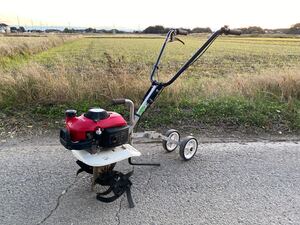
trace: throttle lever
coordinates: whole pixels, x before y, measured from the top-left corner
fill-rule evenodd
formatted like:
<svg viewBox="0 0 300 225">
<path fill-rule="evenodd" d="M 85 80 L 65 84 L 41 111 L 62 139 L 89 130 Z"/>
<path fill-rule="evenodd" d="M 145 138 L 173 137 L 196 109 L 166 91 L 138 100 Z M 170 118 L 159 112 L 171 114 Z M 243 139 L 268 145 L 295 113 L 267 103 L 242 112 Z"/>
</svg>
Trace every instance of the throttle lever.
<svg viewBox="0 0 300 225">
<path fill-rule="evenodd" d="M 180 39 L 176 37 L 173 39 L 176 41 L 178 41 L 184 45 L 186 44 Z"/>
<path fill-rule="evenodd" d="M 172 33 L 170 37 L 169 42 L 171 42 L 178 41 L 184 45 L 186 44 L 182 41 L 182 40 L 177 37 L 176 38 L 176 33 Z"/>
</svg>

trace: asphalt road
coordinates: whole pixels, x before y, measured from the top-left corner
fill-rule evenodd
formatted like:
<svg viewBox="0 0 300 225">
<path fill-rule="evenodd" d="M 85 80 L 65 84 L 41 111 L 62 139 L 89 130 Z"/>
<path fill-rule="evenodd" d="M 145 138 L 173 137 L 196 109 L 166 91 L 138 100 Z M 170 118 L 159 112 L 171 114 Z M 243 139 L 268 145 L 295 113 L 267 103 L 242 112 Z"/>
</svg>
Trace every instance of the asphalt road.
<svg viewBox="0 0 300 225">
<path fill-rule="evenodd" d="M 257 142 L 235 143 L 211 143 L 201 144 L 194 159 L 188 162 L 183 162 L 179 157 L 178 151 L 166 154 L 159 143 L 135 145 L 144 155 L 137 160 L 161 162 L 161 167 L 135 167 L 132 191 L 136 207 L 130 210 L 125 195 L 113 203 L 105 204 L 96 200 L 95 195 L 90 188 L 90 175 L 82 174 L 75 180 L 75 173 L 78 168 L 71 153 L 60 146 L 57 140 L 52 138 L 39 138 L 35 140 L 15 140 L 0 144 L 0 224 L 6 225 L 29 224 L 135 224 L 143 225 L 170 224 L 229 224 L 300 224 L 300 145 L 296 142 Z M 118 170 L 129 171 L 131 167 L 124 162 L 118 165 Z"/>
</svg>

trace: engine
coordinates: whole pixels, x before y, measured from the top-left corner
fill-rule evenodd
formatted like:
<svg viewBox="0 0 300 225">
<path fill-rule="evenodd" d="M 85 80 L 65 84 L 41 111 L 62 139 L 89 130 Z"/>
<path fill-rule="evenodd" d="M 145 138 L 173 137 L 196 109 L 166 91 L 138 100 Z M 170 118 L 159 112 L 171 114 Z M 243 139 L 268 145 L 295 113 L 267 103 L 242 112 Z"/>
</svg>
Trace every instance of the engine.
<svg viewBox="0 0 300 225">
<path fill-rule="evenodd" d="M 60 141 L 62 145 L 66 148 L 70 150 L 93 150 L 98 148 L 102 149 L 115 147 L 127 143 L 129 138 L 129 127 L 125 119 L 119 114 L 115 112 L 107 112 L 106 110 L 99 108 L 91 108 L 88 112 L 83 114 L 79 116 L 76 115 L 76 110 L 66 110 L 66 127 L 60 130 Z"/>
</svg>

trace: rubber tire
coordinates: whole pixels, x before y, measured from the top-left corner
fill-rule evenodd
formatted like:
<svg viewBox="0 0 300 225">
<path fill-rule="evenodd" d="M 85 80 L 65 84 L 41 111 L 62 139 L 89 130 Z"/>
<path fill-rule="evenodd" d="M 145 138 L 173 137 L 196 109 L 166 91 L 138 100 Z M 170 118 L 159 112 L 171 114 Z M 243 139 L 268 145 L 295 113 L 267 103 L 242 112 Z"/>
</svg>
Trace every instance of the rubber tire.
<svg viewBox="0 0 300 225">
<path fill-rule="evenodd" d="M 180 156 L 184 161 L 188 161 L 192 159 L 195 155 L 197 151 L 198 147 L 198 142 L 196 138 L 192 136 L 188 136 L 184 138 L 180 143 L 179 148 L 179 152 Z M 191 139 L 194 139 L 196 142 L 197 146 L 196 150 L 192 156 L 193 157 L 188 158 L 187 159 L 184 153 L 185 148 L 187 144 Z"/>
<path fill-rule="evenodd" d="M 180 134 L 177 130 L 173 129 L 168 130 L 165 134 L 166 137 L 169 137 L 172 133 L 176 132 L 178 134 L 179 138 L 178 142 L 180 142 Z M 179 146 L 177 145 L 174 149 L 170 150 L 167 148 L 167 142 L 166 140 L 162 140 L 162 145 L 164 149 L 168 152 L 172 152 Z"/>
</svg>

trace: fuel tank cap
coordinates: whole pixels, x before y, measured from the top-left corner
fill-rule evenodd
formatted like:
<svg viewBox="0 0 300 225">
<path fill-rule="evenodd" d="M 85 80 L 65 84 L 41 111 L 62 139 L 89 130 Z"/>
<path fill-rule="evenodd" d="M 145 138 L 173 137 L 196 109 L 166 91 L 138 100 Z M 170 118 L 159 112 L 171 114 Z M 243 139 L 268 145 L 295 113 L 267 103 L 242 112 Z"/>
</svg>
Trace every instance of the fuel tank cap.
<svg viewBox="0 0 300 225">
<path fill-rule="evenodd" d="M 107 111 L 103 109 L 99 108 L 93 108 L 89 109 L 87 113 L 84 114 L 85 117 L 90 119 L 94 121 L 97 121 L 105 119 L 109 117 L 109 115 Z"/>
</svg>

